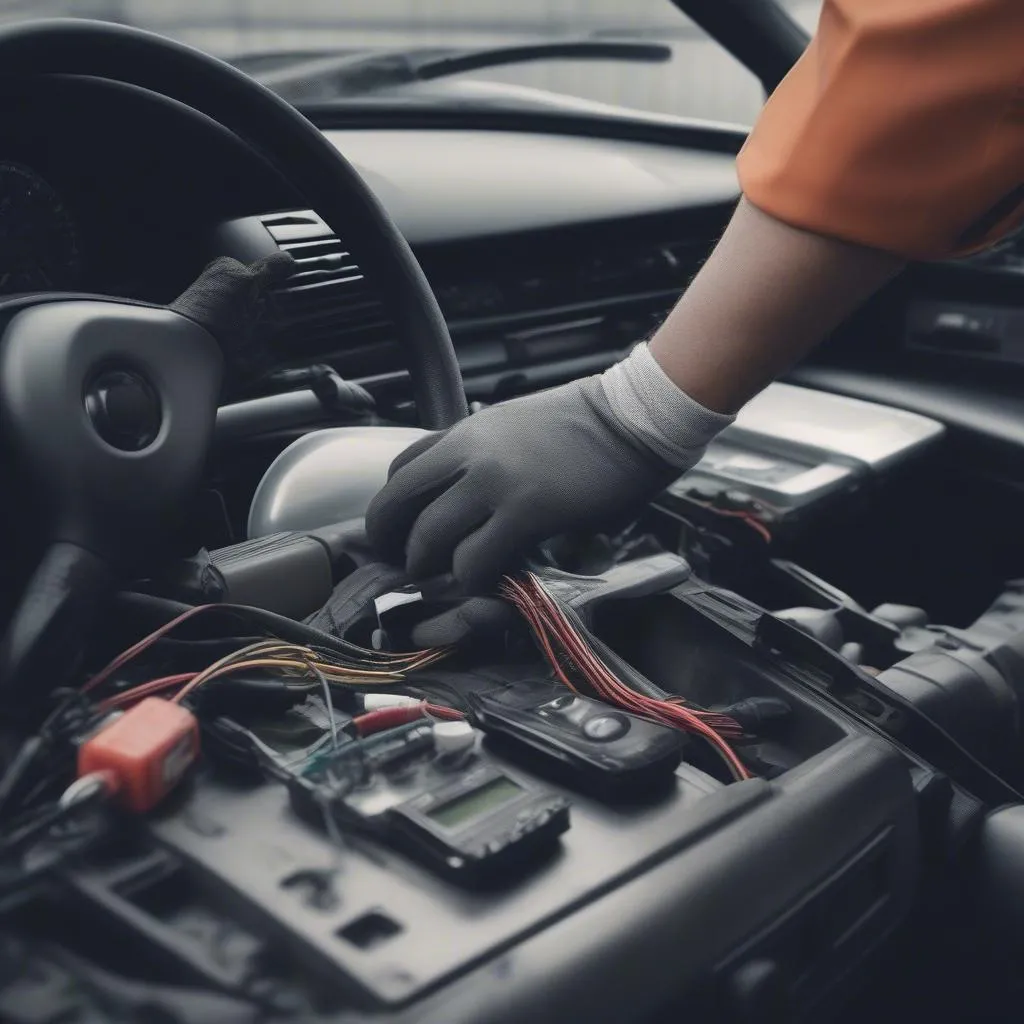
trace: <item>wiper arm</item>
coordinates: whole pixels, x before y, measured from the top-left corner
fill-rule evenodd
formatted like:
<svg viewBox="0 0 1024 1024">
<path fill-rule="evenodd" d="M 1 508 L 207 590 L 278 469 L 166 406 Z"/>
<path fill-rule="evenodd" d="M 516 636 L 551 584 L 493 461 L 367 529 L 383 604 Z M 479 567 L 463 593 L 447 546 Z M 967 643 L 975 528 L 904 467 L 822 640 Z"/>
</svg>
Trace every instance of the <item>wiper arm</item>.
<svg viewBox="0 0 1024 1024">
<path fill-rule="evenodd" d="M 662 43 L 595 39 L 570 39 L 481 48 L 427 47 L 349 54 L 339 54 L 307 59 L 255 75 L 260 83 L 294 101 L 354 95 L 406 84 L 442 78 L 480 69 L 547 59 L 586 59 L 659 63 L 671 60 L 673 49 Z"/>
</svg>

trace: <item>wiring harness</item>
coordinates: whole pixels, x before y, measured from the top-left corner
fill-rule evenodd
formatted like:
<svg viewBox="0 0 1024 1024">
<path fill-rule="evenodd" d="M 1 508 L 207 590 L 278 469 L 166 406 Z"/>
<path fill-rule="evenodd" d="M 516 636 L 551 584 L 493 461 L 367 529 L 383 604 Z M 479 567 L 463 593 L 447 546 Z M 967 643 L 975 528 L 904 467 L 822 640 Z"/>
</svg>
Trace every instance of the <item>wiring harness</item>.
<svg viewBox="0 0 1024 1024">
<path fill-rule="evenodd" d="M 124 709 L 149 696 L 164 695 L 179 703 L 208 682 L 233 674 L 255 671 L 268 672 L 287 679 L 305 678 L 321 685 L 374 686 L 399 685 L 405 681 L 408 674 L 436 663 L 448 655 L 449 651 L 442 648 L 406 653 L 370 650 L 333 637 L 331 647 L 268 639 L 245 645 L 219 659 L 201 671 L 167 675 L 110 695 L 99 702 L 103 710 Z M 81 692 L 93 693 L 109 681 L 130 662 L 191 619 L 205 612 L 229 609 L 244 615 L 248 609 L 222 605 L 201 605 L 185 611 L 120 654 L 87 681 Z"/>
<path fill-rule="evenodd" d="M 623 682 L 609 667 L 536 573 L 528 572 L 517 578 L 506 576 L 500 593 L 521 613 L 557 678 L 575 693 L 583 688 L 595 697 L 628 712 L 702 737 L 721 758 L 733 779 L 742 780 L 751 776 L 728 741 L 743 738 L 745 729 L 732 716 L 699 708 L 676 696 L 655 696 L 640 692 Z M 277 639 L 266 639 L 241 646 L 199 671 L 166 675 L 112 694 L 99 702 L 101 711 L 130 709 L 148 697 L 161 695 L 178 704 L 207 684 L 230 675 L 255 672 L 266 673 L 278 679 L 304 680 L 321 688 L 331 716 L 331 687 L 387 689 L 406 685 L 410 675 L 448 657 L 450 649 L 440 648 L 403 653 L 372 650 L 336 639 L 329 648 L 316 643 L 303 644 Z M 423 700 L 368 712 L 352 723 L 360 735 L 386 730 L 424 716 L 442 719 L 462 716 L 462 712 L 433 701 Z M 199 606 L 185 611 L 120 654 L 88 681 L 82 692 L 95 692 L 134 659 L 189 620 L 211 609 L 225 610 L 223 605 Z"/>
<path fill-rule="evenodd" d="M 145 809 L 162 796 L 160 787 L 141 787 L 145 772 L 180 755 L 174 741 L 193 735 L 191 759 L 198 755 L 198 733 L 184 708 L 206 686 L 233 676 L 242 686 L 260 685 L 298 693 L 321 690 L 326 711 L 325 728 L 333 744 L 338 740 L 332 691 L 363 695 L 364 712 L 350 719 L 345 729 L 362 738 L 426 718 L 439 721 L 464 719 L 458 694 L 437 696 L 436 687 L 410 697 L 408 690 L 416 673 L 437 664 L 452 653 L 448 647 L 406 652 L 371 650 L 296 623 L 273 622 L 257 609 L 219 604 L 188 608 L 123 651 L 88 679 L 79 692 L 67 695 L 36 736 L 28 739 L 0 779 L 0 818 L 34 806 L 72 773 L 76 747 L 80 776 L 95 762 L 117 772 L 121 803 L 134 792 L 136 809 Z M 678 697 L 622 680 L 575 616 L 560 604 L 535 572 L 504 579 L 501 594 L 520 612 L 557 679 L 575 693 L 581 692 L 633 714 L 701 737 L 723 761 L 734 780 L 751 776 L 730 743 L 745 736 L 739 717 L 698 707 Z M 219 641 L 221 656 L 206 665 L 128 685 L 129 667 L 189 622 L 217 612 L 255 626 L 261 636 Z M 151 764 L 128 764 L 128 750 L 149 749 Z M 103 741 L 90 734 L 98 729 L 106 731 Z M 115 740 L 127 746 L 105 750 Z M 235 647 L 225 654 L 223 644 Z"/>
<path fill-rule="evenodd" d="M 672 697 L 661 699 L 642 694 L 623 683 L 594 651 L 556 599 L 549 593 L 540 577 L 530 571 L 520 579 L 506 577 L 502 586 L 503 595 L 515 605 L 529 624 L 540 647 L 557 678 L 575 694 L 584 689 L 591 691 L 594 696 L 627 712 L 702 737 L 722 759 L 734 779 L 743 780 L 752 777 L 727 740 L 743 737 L 743 728 L 729 716 L 689 706 L 682 698 Z"/>
<path fill-rule="evenodd" d="M 459 693 L 428 685 L 425 691 L 412 677 L 451 655 L 448 647 L 404 652 L 370 650 L 296 623 L 285 625 L 268 621 L 258 610 L 220 604 L 188 608 L 123 651 L 88 679 L 80 691 L 67 693 L 36 735 L 25 741 L 0 778 L 0 819 L 8 819 L 0 835 L 0 907 L 15 894 L 17 877 L 41 878 L 68 857 L 85 849 L 105 831 L 104 806 L 116 799 L 121 808 L 142 814 L 158 804 L 199 754 L 199 726 L 189 707 L 206 686 L 234 675 L 242 687 L 255 683 L 297 693 L 322 691 L 324 739 L 301 760 L 314 765 L 325 751 L 337 752 L 343 743 L 355 751 L 423 725 L 465 720 Z M 746 735 L 737 717 L 701 708 L 679 698 L 623 681 L 600 652 L 600 644 L 532 571 L 504 579 L 500 594 L 519 611 L 556 678 L 573 693 L 594 697 L 633 715 L 698 736 L 720 757 L 733 780 L 751 777 L 730 743 Z M 186 623 L 214 612 L 231 615 L 257 627 L 249 636 L 218 640 L 220 657 L 201 667 L 131 683 L 133 665 Z M 361 712 L 336 718 L 333 696 L 347 690 L 346 709 L 361 707 Z M 325 814 L 332 837 L 341 844 L 334 820 Z M 268 760 L 280 771 L 286 765 L 276 756 Z M 199 640 L 191 657 L 195 657 L 209 641 Z M 67 786 L 77 756 L 77 780 Z"/>
</svg>

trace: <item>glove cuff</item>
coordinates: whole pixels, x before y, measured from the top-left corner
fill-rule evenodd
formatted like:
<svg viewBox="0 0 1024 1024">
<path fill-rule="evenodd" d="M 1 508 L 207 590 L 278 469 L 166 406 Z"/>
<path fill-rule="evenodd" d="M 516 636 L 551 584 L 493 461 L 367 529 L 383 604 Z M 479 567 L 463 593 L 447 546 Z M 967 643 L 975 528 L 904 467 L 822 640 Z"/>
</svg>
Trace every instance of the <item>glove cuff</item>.
<svg viewBox="0 0 1024 1024">
<path fill-rule="evenodd" d="M 623 429 L 639 443 L 676 468 L 686 471 L 699 461 L 711 440 L 734 421 L 735 416 L 718 413 L 708 409 L 681 390 L 667 375 L 644 344 L 637 346 L 626 359 L 614 365 L 598 379 L 613 414 Z"/>
</svg>

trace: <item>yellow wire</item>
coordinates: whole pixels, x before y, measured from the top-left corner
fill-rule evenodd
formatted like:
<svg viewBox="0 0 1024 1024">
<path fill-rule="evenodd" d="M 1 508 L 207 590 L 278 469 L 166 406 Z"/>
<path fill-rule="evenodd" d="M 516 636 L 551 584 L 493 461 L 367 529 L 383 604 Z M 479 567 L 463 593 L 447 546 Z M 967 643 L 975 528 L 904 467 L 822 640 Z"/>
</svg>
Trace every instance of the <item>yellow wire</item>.
<svg viewBox="0 0 1024 1024">
<path fill-rule="evenodd" d="M 381 655 L 380 659 L 366 658 L 374 667 L 345 664 L 340 661 L 323 660 L 323 656 L 307 647 L 274 639 L 270 639 L 250 644 L 219 659 L 200 672 L 172 698 L 177 702 L 212 678 L 245 669 L 274 669 L 288 675 L 307 676 L 314 673 L 338 684 L 353 685 L 397 684 L 404 681 L 405 674 L 435 663 L 448 655 L 451 649 L 441 648 L 392 656 L 386 652 L 371 652 L 356 648 L 359 652 L 374 656 Z"/>
</svg>

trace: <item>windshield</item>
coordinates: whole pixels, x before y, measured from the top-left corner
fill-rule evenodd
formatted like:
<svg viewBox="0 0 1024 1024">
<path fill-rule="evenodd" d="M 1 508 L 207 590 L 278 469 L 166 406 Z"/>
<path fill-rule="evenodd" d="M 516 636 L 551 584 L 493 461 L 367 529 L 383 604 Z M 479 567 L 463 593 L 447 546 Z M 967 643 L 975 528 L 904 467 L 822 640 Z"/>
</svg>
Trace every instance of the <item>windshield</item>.
<svg viewBox="0 0 1024 1024">
<path fill-rule="evenodd" d="M 664 62 L 561 57 L 477 69 L 452 76 L 453 80 L 496 83 L 651 112 L 751 124 L 764 100 L 756 78 L 677 10 L 668 0 L 0 0 L 0 21 L 60 15 L 100 18 L 146 28 L 181 40 L 238 63 L 251 73 L 261 74 L 261 54 L 300 59 L 340 52 L 379 51 L 424 47 L 488 47 L 583 38 L 642 39 L 668 44 L 672 55 Z M 821 0 L 781 0 L 803 25 L 813 28 Z"/>
</svg>

